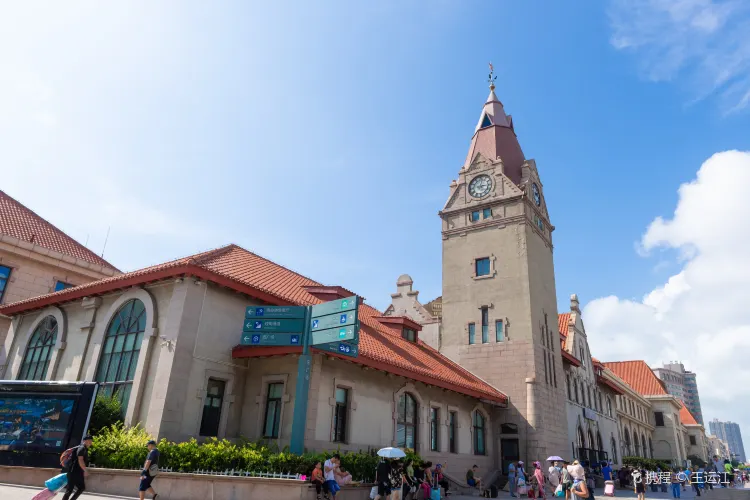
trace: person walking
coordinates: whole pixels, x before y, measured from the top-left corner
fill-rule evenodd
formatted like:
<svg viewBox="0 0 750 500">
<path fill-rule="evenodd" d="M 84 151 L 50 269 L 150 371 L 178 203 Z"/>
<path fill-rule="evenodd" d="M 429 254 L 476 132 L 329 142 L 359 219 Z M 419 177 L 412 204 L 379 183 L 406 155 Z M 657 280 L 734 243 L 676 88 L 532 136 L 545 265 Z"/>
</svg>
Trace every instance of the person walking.
<svg viewBox="0 0 750 500">
<path fill-rule="evenodd" d="M 511 461 L 508 466 L 508 478 L 510 497 L 516 497 L 516 485 L 517 487 L 516 478 L 516 468 L 515 464 Z"/>
<path fill-rule="evenodd" d="M 558 461 L 554 461 L 552 465 L 549 468 L 548 480 L 552 489 L 552 496 L 554 496 L 554 493 L 561 481 L 561 472 L 560 467 Z"/>
<path fill-rule="evenodd" d="M 673 469 L 671 476 L 671 484 L 672 494 L 673 498 L 680 498 L 681 494 L 681 483 L 680 479 L 678 475 L 679 471 L 678 469 Z"/>
<path fill-rule="evenodd" d="M 645 500 L 646 484 L 647 473 L 645 470 L 641 470 L 640 476 L 636 479 L 634 479 L 634 491 L 637 496 L 638 500 Z"/>
<path fill-rule="evenodd" d="M 570 465 L 568 461 L 563 461 L 563 464 L 561 472 L 561 477 L 562 487 L 566 500 L 570 500 L 570 490 L 573 482 L 570 473 L 568 469 L 569 465 Z"/>
<path fill-rule="evenodd" d="M 151 485 L 158 472 L 158 468 L 160 453 L 154 440 L 150 440 L 147 444 L 148 453 L 142 472 L 140 479 L 139 492 L 139 496 L 140 500 L 144 500 L 147 491 L 151 494 L 153 499 L 157 499 L 158 495 Z"/>
<path fill-rule="evenodd" d="M 71 463 L 70 468 L 67 472 L 67 487 L 66 494 L 63 496 L 63 500 L 76 500 L 85 490 L 85 479 L 88 475 L 89 457 L 89 449 L 93 442 L 92 437 L 88 435 L 84 437 L 82 444 L 75 449 L 71 458 Z"/>
</svg>

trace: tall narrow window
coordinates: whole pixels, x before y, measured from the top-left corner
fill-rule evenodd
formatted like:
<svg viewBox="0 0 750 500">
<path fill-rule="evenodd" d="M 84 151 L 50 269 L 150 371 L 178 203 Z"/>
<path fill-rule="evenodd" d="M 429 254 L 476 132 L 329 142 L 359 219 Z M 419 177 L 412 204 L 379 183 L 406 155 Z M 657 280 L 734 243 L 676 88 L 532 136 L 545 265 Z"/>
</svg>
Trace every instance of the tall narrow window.
<svg viewBox="0 0 750 500">
<path fill-rule="evenodd" d="M 46 316 L 35 329 L 28 343 L 21 367 L 17 378 L 20 380 L 45 380 L 48 369 L 52 351 L 54 348 L 58 331 L 58 324 L 56 320 L 53 316 Z"/>
<path fill-rule="evenodd" d="M 269 438 L 278 438 L 279 434 L 281 407 L 284 383 L 269 383 L 267 392 L 264 425 L 264 437 Z"/>
<path fill-rule="evenodd" d="M 336 388 L 335 393 L 335 400 L 336 402 L 334 414 L 334 424 L 333 422 L 334 431 L 333 442 L 346 442 L 347 417 L 348 399 L 348 389 L 344 388 Z"/>
<path fill-rule="evenodd" d="M 489 328 L 488 309 L 486 306 L 481 308 L 481 319 L 482 333 L 481 331 L 482 337 L 482 343 L 488 343 L 489 332 L 488 330 Z"/>
<path fill-rule="evenodd" d="M 138 361 L 143 334 L 146 326 L 146 313 L 144 304 L 139 299 L 131 299 L 122 306 L 110 321 L 105 338 L 97 372 L 96 381 L 100 383 L 100 390 L 107 394 L 116 394 L 122 403 L 123 411 L 126 411 Z"/>
<path fill-rule="evenodd" d="M 469 344 L 475 344 L 475 325 L 474 323 L 470 323 L 468 324 Z"/>
<path fill-rule="evenodd" d="M 656 412 L 654 413 L 655 417 L 655 426 L 664 426 L 664 416 L 663 412 Z"/>
<path fill-rule="evenodd" d="M 218 436 L 219 427 L 221 418 L 221 413 L 226 384 L 225 381 L 209 378 L 207 385 L 207 390 L 203 410 L 199 434 L 202 436 L 209 436 L 214 437 Z"/>
<path fill-rule="evenodd" d="M 457 453 L 456 434 L 457 436 L 457 416 L 456 412 L 449 412 L 449 453 Z"/>
<path fill-rule="evenodd" d="M 474 455 L 485 455 L 486 451 L 485 446 L 485 424 L 484 417 L 479 411 L 475 411 L 473 417 L 474 439 Z"/>
<path fill-rule="evenodd" d="M 397 422 L 396 439 L 397 447 L 402 448 L 407 448 L 416 450 L 417 444 L 417 425 L 418 407 L 415 399 L 410 393 L 405 393 L 400 396 L 397 411 Z"/>
<path fill-rule="evenodd" d="M 439 408 L 430 408 L 430 447 L 431 451 L 439 451 Z"/>
<path fill-rule="evenodd" d="M 0 266 L 0 302 L 2 302 L 3 296 L 9 280 L 11 272 L 11 268 L 6 266 Z"/>
<path fill-rule="evenodd" d="M 503 322 L 502 320 L 497 320 L 495 323 L 496 342 L 504 342 Z"/>
<path fill-rule="evenodd" d="M 475 260 L 475 272 L 477 277 L 486 276 L 490 274 L 490 258 L 479 258 Z"/>
<path fill-rule="evenodd" d="M 611 439 L 611 446 L 613 458 L 613 463 L 617 463 L 618 462 L 617 455 L 617 451 L 616 442 L 613 436 Z"/>
<path fill-rule="evenodd" d="M 544 365 L 545 381 L 548 385 L 549 384 L 548 365 L 546 353 L 545 351 L 544 360 Z"/>
</svg>

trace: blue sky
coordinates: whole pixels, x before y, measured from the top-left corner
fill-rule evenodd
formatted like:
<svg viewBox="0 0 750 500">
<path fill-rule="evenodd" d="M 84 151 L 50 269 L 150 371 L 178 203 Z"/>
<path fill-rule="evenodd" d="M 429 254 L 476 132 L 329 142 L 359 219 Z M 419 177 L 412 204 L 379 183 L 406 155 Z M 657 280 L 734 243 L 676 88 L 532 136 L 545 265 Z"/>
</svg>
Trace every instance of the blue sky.
<svg viewBox="0 0 750 500">
<path fill-rule="evenodd" d="M 569 293 L 578 293 L 583 303 L 610 295 L 637 302 L 679 273 L 685 264 L 685 243 L 644 243 L 643 237 L 655 217 L 672 218 L 679 201 L 678 187 L 695 179 L 701 164 L 718 151 L 750 149 L 750 44 L 742 38 L 750 18 L 738 2 L 639 0 L 635 2 L 221 2 L 209 8 L 204 2 L 134 2 L 103 6 L 91 1 L 62 6 L 51 1 L 45 9 L 5 5 L 0 16 L 0 150 L 4 151 L 2 188 L 99 253 L 111 226 L 105 257 L 126 271 L 233 242 L 323 282 L 352 288 L 381 310 L 387 306 L 398 275 L 409 272 L 425 302 L 441 294 L 440 210 L 462 163 L 487 92 L 487 62 L 495 63 L 498 94 L 513 119 L 525 156 L 536 159 L 554 226 L 556 281 L 561 311 L 567 309 Z M 637 248 L 651 248 L 647 258 Z"/>
</svg>

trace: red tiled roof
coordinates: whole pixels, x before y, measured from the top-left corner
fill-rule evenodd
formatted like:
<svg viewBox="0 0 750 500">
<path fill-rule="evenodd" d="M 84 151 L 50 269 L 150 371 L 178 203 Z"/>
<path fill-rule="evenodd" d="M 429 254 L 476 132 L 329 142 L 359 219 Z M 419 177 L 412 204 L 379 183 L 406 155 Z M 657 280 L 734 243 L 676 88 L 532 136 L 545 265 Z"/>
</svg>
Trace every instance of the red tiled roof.
<svg viewBox="0 0 750 500">
<path fill-rule="evenodd" d="M 79 243 L 59 229 L 32 211 L 4 192 L 0 190 L 0 234 L 7 235 L 32 244 L 78 259 L 94 264 L 106 267 L 118 271 L 115 267 Z"/>
<path fill-rule="evenodd" d="M 136 285 L 184 275 L 189 275 L 220 284 L 272 304 L 314 305 L 322 302 L 304 288 L 321 284 L 235 245 L 225 247 L 71 288 L 58 292 L 10 304 L 0 308 L 0 312 L 9 315 L 58 303 L 70 301 Z M 402 338 L 400 330 L 386 326 L 376 319 L 383 314 L 366 304 L 360 307 L 360 349 L 358 358 L 346 359 L 468 395 L 497 402 L 507 402 L 507 396 L 451 361 L 421 341 L 414 343 Z M 263 354 L 295 352 L 300 348 L 279 349 L 260 347 L 235 347 L 234 354 L 239 357 L 249 355 L 256 349 Z"/>
<path fill-rule="evenodd" d="M 679 416 L 681 421 L 683 425 L 700 425 L 695 419 L 689 410 L 683 405 L 680 410 Z"/>
<path fill-rule="evenodd" d="M 604 365 L 629 385 L 637 392 L 642 395 L 668 395 L 662 384 L 647 364 L 641 360 L 635 360 L 633 361 L 611 362 L 604 363 Z"/>
<path fill-rule="evenodd" d="M 558 315 L 558 325 L 560 333 L 567 338 L 568 332 L 568 327 L 570 320 L 570 313 L 564 313 Z"/>
</svg>

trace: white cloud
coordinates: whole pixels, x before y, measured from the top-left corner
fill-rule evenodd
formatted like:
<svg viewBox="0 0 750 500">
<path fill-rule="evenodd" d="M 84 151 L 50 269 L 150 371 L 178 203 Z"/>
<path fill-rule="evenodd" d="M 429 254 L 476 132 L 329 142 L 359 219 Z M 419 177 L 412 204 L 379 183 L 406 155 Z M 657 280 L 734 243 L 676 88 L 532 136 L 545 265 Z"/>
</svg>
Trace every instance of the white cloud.
<svg viewBox="0 0 750 500">
<path fill-rule="evenodd" d="M 718 97 L 722 108 L 727 113 L 746 109 L 750 103 L 750 36 L 750 3 L 742 0 L 613 0 L 609 13 L 612 31 L 611 43 L 616 49 L 631 52 L 638 58 L 641 71 L 646 78 L 656 81 L 666 81 L 677 79 L 687 84 L 689 91 L 697 101 L 715 93 Z"/>
<path fill-rule="evenodd" d="M 656 217 L 642 236 L 640 247 L 646 251 L 657 249 L 689 250 L 680 270 L 665 283 L 646 294 L 641 301 L 623 299 L 613 296 L 596 299 L 587 304 L 583 312 L 592 351 L 599 359 L 611 361 L 644 358 L 653 368 L 671 360 L 680 360 L 697 375 L 705 424 L 711 417 L 738 422 L 746 432 L 750 432 L 750 387 L 746 382 L 750 376 L 750 270 L 750 152 L 728 151 L 714 155 L 701 166 L 695 180 L 679 187 L 679 200 L 671 218 Z"/>
</svg>

